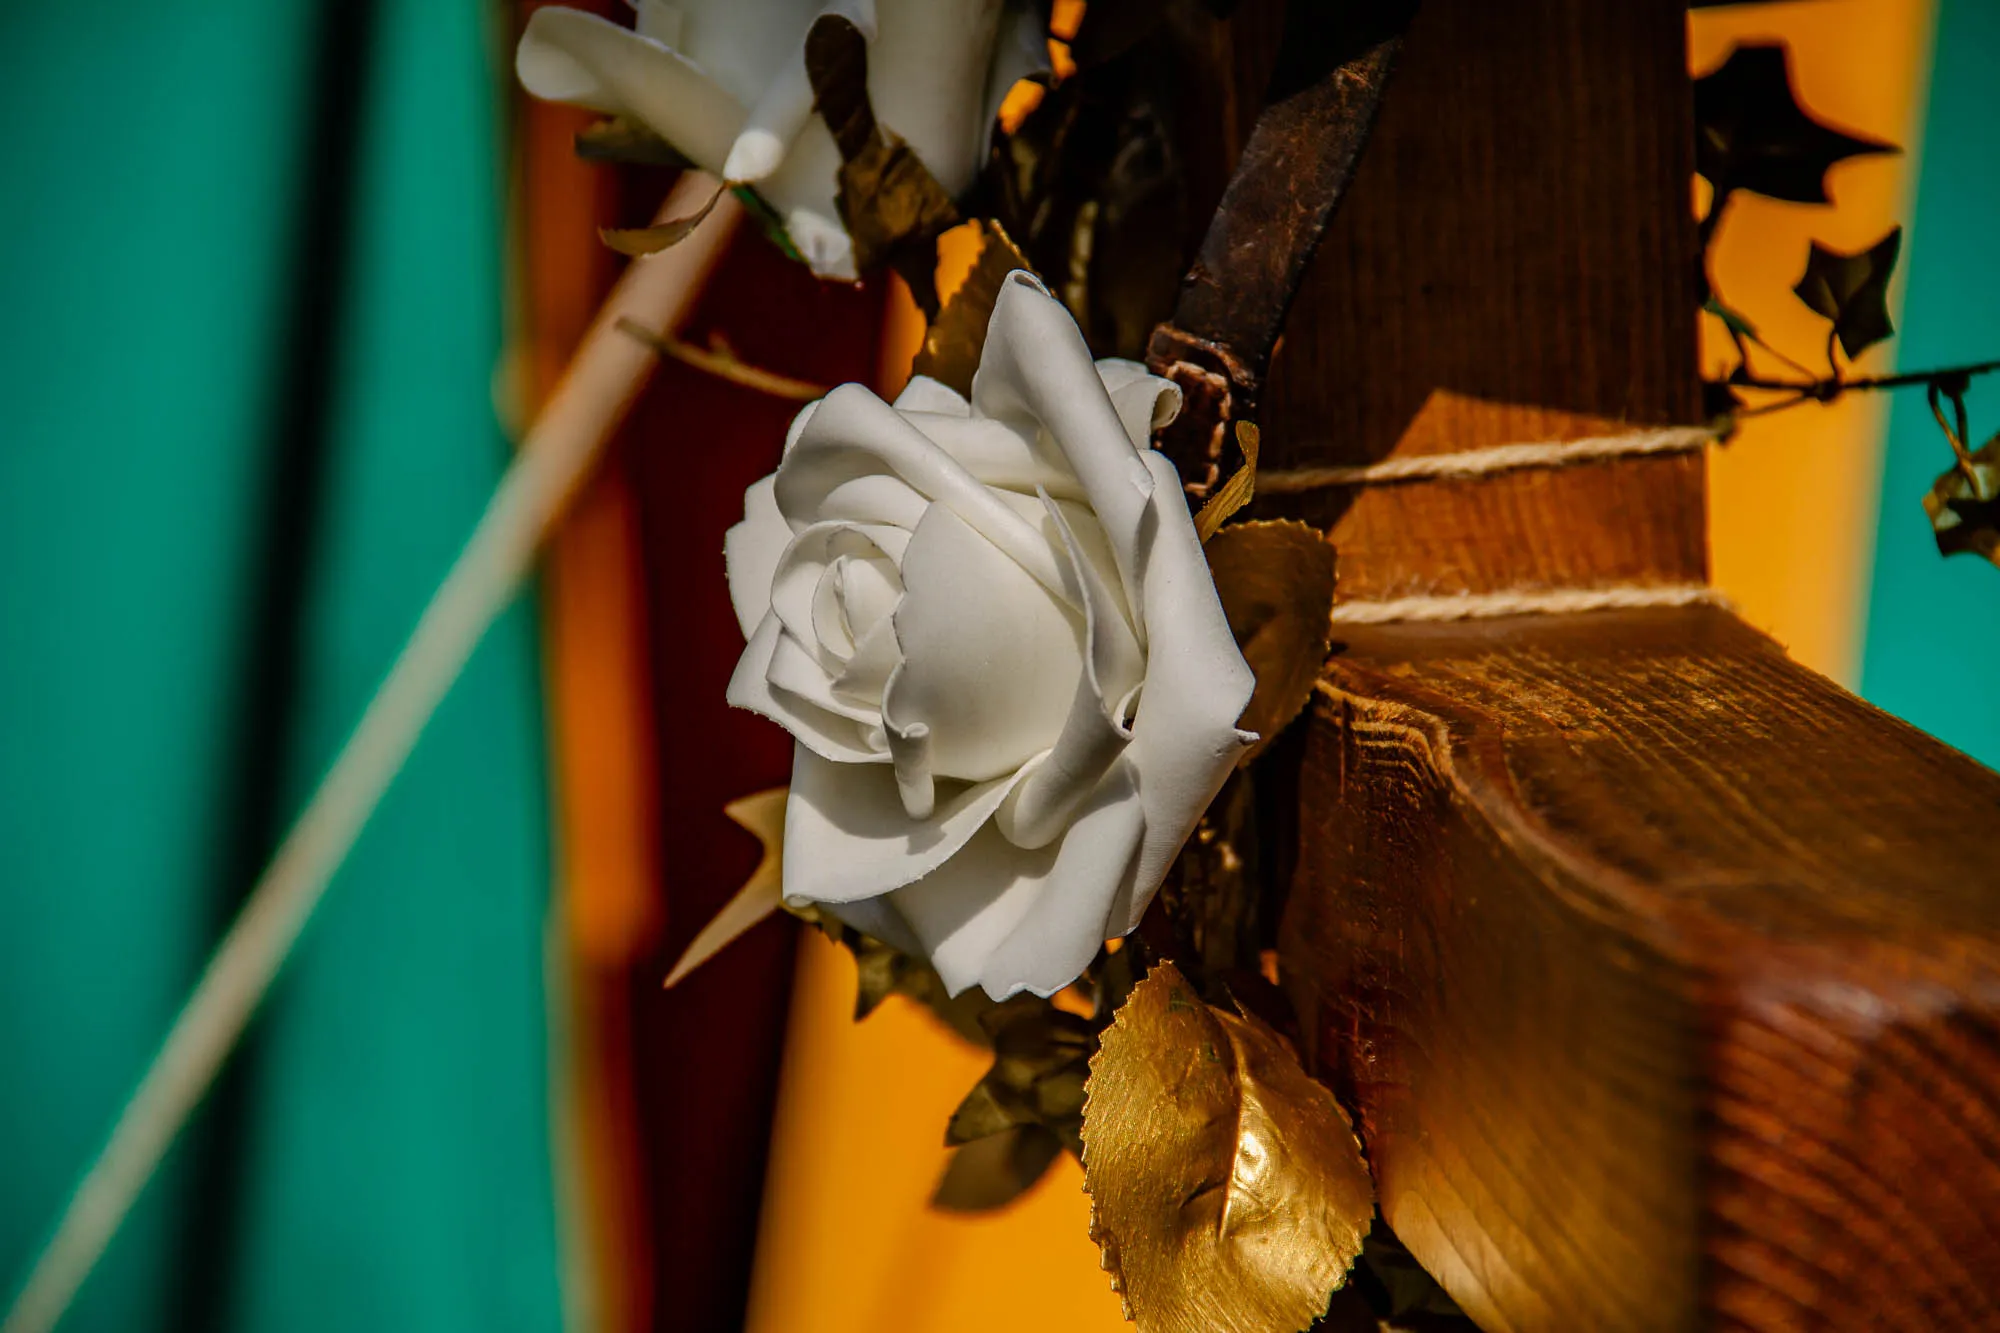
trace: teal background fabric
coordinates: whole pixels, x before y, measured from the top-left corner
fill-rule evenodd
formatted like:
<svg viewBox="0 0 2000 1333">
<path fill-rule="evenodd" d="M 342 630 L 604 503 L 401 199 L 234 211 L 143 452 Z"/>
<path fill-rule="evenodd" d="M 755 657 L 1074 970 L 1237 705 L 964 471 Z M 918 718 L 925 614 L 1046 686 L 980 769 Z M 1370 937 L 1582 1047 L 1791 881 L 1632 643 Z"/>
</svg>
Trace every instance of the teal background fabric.
<svg viewBox="0 0 2000 1333">
<path fill-rule="evenodd" d="M 0 294 L 0 849 L 0 1283 L 9 1293 L 142 1068 L 221 925 L 349 727 L 473 522 L 507 458 L 490 391 L 500 332 L 502 164 L 491 9 L 385 0 L 369 5 L 216 0 L 165 6 L 0 5 Z M 86 1287 L 66 1330 L 545 1330 L 559 1325 L 542 952 L 548 829 L 534 627 L 520 605 L 488 637 L 338 878 L 222 1091 Z M 363 24 L 342 157 L 327 158 L 323 68 L 341 23 Z M 338 284 L 303 237 L 333 238 Z"/>
<path fill-rule="evenodd" d="M 128 1091 L 205 951 L 219 900 L 217 842 L 228 822 L 239 646 L 246 632 L 274 349 L 267 338 L 282 302 L 309 10 L 242 1 L 195 7 L 10 5 L 0 9 L 0 124 L 0 293 L 0 397 L 7 424 L 0 438 L 0 1026 L 0 1282 L 10 1287 Z M 143 1330 L 161 1326 L 176 1286 L 190 1185 L 178 1152 L 83 1293 L 74 1327 Z"/>
<path fill-rule="evenodd" d="M 1862 672 L 1863 696 L 1991 765 L 2000 766 L 2000 694 L 1993 675 L 2000 662 L 2000 570 L 1972 555 L 1939 558 L 1920 500 L 1952 458 L 1919 389 L 1897 394 L 1890 414 Z M 1899 366 L 1913 369 L 2000 357 L 2000 113 L 1994 102 L 1994 74 L 2000 70 L 2000 5 L 1990 0 L 1940 0 L 1917 196 L 1905 251 L 1908 268 L 1896 355 Z M 2000 427 L 2000 378 L 1977 379 L 1968 398 L 1975 445 Z"/>
</svg>

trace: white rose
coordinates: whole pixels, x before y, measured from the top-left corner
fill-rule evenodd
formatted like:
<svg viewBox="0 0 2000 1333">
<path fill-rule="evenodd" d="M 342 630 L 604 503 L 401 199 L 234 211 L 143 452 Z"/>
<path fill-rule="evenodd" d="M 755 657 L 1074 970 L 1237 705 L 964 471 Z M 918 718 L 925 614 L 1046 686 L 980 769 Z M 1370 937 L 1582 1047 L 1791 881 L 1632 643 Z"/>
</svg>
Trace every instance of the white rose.
<svg viewBox="0 0 2000 1333">
<path fill-rule="evenodd" d="M 1023 989 L 1047 996 L 1076 979 L 1105 939 L 1131 931 L 1191 830 L 1252 737 L 1235 728 L 1254 681 L 1232 638 L 1172 465 L 1147 445 L 1152 429 L 1179 409 L 1178 390 L 1130 361 L 1092 361 L 1073 319 L 1028 273 L 1015 272 L 1002 287 L 969 402 L 936 381 L 917 378 L 892 407 L 858 384 L 840 387 L 795 419 L 779 469 L 746 492 L 746 516 L 726 538 L 730 592 L 749 643 L 728 689 L 731 702 L 777 720 L 798 740 L 785 828 L 783 894 L 930 961 L 954 994 L 977 982 L 997 999 Z"/>
<path fill-rule="evenodd" d="M 902 137 L 954 197 L 969 187 L 984 156 L 1000 101 L 1016 80 L 1047 64 L 1045 41 L 1031 6 L 983 0 L 639 0 L 635 30 L 571 8 L 547 7 L 533 13 L 515 56 L 518 78 L 530 94 L 630 118 L 650 128 L 700 167 L 734 184 L 752 184 L 777 213 L 796 248 L 817 273 L 854 278 L 852 247 L 835 206 L 840 152 L 814 108 L 803 57 L 807 32 L 822 13 L 843 14 L 870 37 L 868 88 L 878 121 Z"/>
</svg>

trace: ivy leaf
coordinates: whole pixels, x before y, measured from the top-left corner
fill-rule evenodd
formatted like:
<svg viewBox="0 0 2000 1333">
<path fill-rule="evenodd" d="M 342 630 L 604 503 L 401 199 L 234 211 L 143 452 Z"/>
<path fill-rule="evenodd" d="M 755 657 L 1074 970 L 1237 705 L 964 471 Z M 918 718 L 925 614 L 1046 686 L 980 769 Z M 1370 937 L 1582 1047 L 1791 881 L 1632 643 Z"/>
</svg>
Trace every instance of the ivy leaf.
<svg viewBox="0 0 2000 1333">
<path fill-rule="evenodd" d="M 1192 964 L 1205 998 L 1217 1002 L 1241 999 L 1250 978 L 1267 985 L 1257 973 L 1267 899 L 1263 865 L 1265 842 L 1259 835 L 1253 770 L 1238 769 L 1230 775 L 1171 865 L 1155 901 L 1157 915 L 1171 937 L 1157 942 Z"/>
<path fill-rule="evenodd" d="M 857 965 L 857 995 L 853 1019 L 861 1022 L 892 995 L 900 995 L 918 1004 L 959 1036 L 975 1045 L 988 1045 L 990 1040 L 979 1020 L 994 1003 L 977 987 L 952 998 L 935 970 L 924 959 L 908 955 L 890 945 L 816 913 L 817 924 L 853 955 Z"/>
<path fill-rule="evenodd" d="M 1079 323 L 1095 355 L 1142 357 L 1153 327 L 1170 317 L 1187 261 L 1190 203 L 1176 122 L 1187 114 L 1181 71 L 1186 64 L 1157 0 L 1086 5 L 1077 44 L 1079 72 L 1058 81 L 1013 131 L 996 135 L 981 185 L 984 212 L 1000 220 Z"/>
<path fill-rule="evenodd" d="M 868 40 L 853 22 L 837 14 L 822 14 L 807 35 L 805 62 L 817 109 L 841 152 L 836 205 L 853 244 L 856 266 L 863 271 L 886 265 L 903 277 L 924 314 L 935 317 L 939 306 L 935 283 L 936 237 L 960 221 L 956 203 L 905 141 L 879 124 L 872 110 L 867 87 Z"/>
<path fill-rule="evenodd" d="M 1844 133 L 1810 117 L 1794 100 L 1786 48 L 1776 43 L 1738 46 L 1720 68 L 1694 82 L 1694 106 L 1697 131 L 1696 169 L 1713 186 L 1718 198 L 1737 188 L 1796 203 L 1828 203 L 1823 179 L 1828 168 L 1851 157 L 1897 151 L 1893 145 Z"/>
<path fill-rule="evenodd" d="M 1745 405 L 1745 401 L 1728 380 L 1703 380 L 1701 387 L 1703 416 L 1705 420 L 1714 421 L 1726 417 L 1731 417 Z"/>
<path fill-rule="evenodd" d="M 1718 318 L 1733 337 L 1756 337 L 1758 332 L 1747 316 L 1727 305 L 1712 294 L 1703 302 L 1702 311 Z"/>
<path fill-rule="evenodd" d="M 1898 225 L 1867 251 L 1844 255 L 1813 242 L 1804 274 L 1793 291 L 1809 308 L 1833 321 L 1835 334 L 1850 360 L 1871 346 L 1890 337 L 1894 331 L 1888 312 L 1887 289 L 1899 254 L 1902 230 Z"/>
<path fill-rule="evenodd" d="M 1923 500 L 1941 555 L 1976 553 L 2000 567 L 2000 434 L 1969 454 L 1963 465 L 1956 465 L 1939 476 Z"/>
<path fill-rule="evenodd" d="M 1139 1333 L 1297 1333 L 1326 1310 L 1331 1293 L 1343 1285 L 1373 1219 L 1373 1185 L 1349 1120 L 1327 1089 L 1310 1078 L 1278 1035 L 1257 1018 L 1208 1006 L 1172 964 L 1162 962 L 1134 989 L 1093 1058 L 1083 1130 L 1086 1187 L 1092 1199 L 1092 1236 Z"/>
<path fill-rule="evenodd" d="M 959 1105 L 946 1129 L 947 1144 L 963 1145 L 1025 1125 L 1038 1125 L 1053 1133 L 1064 1146 L 1080 1153 L 1080 1131 L 1089 1058 L 1095 1049 L 1096 1037 L 1090 1022 L 1041 998 L 1023 994 L 991 1007 L 979 1018 L 995 1052 L 992 1068 Z"/>
<path fill-rule="evenodd" d="M 963 1145 L 953 1152 L 931 1198 L 932 1206 L 947 1211 L 973 1213 L 1001 1209 L 1035 1184 L 1064 1149 L 1061 1137 L 1041 1125 L 1020 1125 Z"/>
<path fill-rule="evenodd" d="M 1261 738 L 1243 757 L 1247 764 L 1303 710 L 1323 664 L 1331 641 L 1331 612 L 1336 581 L 1334 549 L 1321 532 L 1299 521 L 1281 520 L 1242 523 L 1222 528 L 1204 548 L 1230 628 L 1255 676 L 1254 694 L 1237 724 Z"/>
</svg>

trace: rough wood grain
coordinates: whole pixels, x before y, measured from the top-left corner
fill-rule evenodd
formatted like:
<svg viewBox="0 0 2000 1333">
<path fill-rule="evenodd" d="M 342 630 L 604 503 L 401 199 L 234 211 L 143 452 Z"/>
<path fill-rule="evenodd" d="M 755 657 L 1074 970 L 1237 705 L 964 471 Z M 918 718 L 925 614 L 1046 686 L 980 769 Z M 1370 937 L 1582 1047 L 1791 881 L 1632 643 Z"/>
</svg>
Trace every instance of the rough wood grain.
<svg viewBox="0 0 2000 1333">
<path fill-rule="evenodd" d="M 1354 631 L 1324 682 L 1304 765 L 1299 863 L 1281 939 L 1283 968 L 1317 1065 L 1356 1106 L 1388 1222 L 1484 1327 L 1496 1329 L 1835 1329 L 2000 1327 L 2000 872 L 1989 841 L 2000 824 L 2000 777 L 1789 662 L 1773 644 L 1713 609 Z"/>
</svg>

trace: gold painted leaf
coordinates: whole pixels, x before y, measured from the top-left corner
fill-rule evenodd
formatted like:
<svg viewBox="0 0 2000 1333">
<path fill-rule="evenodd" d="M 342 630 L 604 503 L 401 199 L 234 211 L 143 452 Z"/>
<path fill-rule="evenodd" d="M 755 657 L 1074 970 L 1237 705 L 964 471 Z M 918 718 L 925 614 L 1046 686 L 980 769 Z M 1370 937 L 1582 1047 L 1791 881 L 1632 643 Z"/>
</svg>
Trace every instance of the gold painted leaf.
<svg viewBox="0 0 2000 1333">
<path fill-rule="evenodd" d="M 1372 1182 L 1350 1122 L 1329 1091 L 1308 1076 L 1279 1036 L 1256 1018 L 1208 1007 L 1172 964 L 1162 962 L 1135 988 L 1093 1058 L 1082 1132 L 1093 1236 L 1130 1317 L 1143 1333 L 1298 1333 L 1322 1314 L 1359 1254 L 1373 1216 Z"/>
<path fill-rule="evenodd" d="M 641 228 L 602 228 L 599 233 L 602 240 L 608 247 L 628 256 L 641 257 L 653 254 L 677 244 L 693 232 L 710 214 L 728 187 L 719 184 L 706 203 L 692 215 Z"/>
<path fill-rule="evenodd" d="M 964 396 L 970 395 L 972 377 L 977 370 L 993 310 L 1006 276 L 1017 269 L 1034 270 L 998 222 L 980 221 L 981 247 L 968 275 L 931 323 L 913 364 L 912 373 L 934 378 Z"/>
<path fill-rule="evenodd" d="M 1293 520 L 1245 522 L 1222 529 L 1204 549 L 1232 632 L 1256 679 L 1254 694 L 1237 724 L 1261 737 L 1244 755 L 1247 764 L 1301 712 L 1325 661 L 1331 639 L 1331 613 L 1336 578 L 1334 548 L 1318 530 Z"/>
<path fill-rule="evenodd" d="M 1260 429 L 1252 422 L 1238 421 L 1234 432 L 1245 461 L 1203 506 L 1195 517 L 1195 527 L 1199 539 L 1205 546 L 1228 519 L 1253 499 L 1260 444 Z"/>
<path fill-rule="evenodd" d="M 724 805 L 724 813 L 740 827 L 756 836 L 762 847 L 762 858 L 748 880 L 696 937 L 667 976 L 664 985 L 669 988 L 781 906 L 783 829 L 789 789 L 781 787 L 755 793 Z"/>
</svg>

